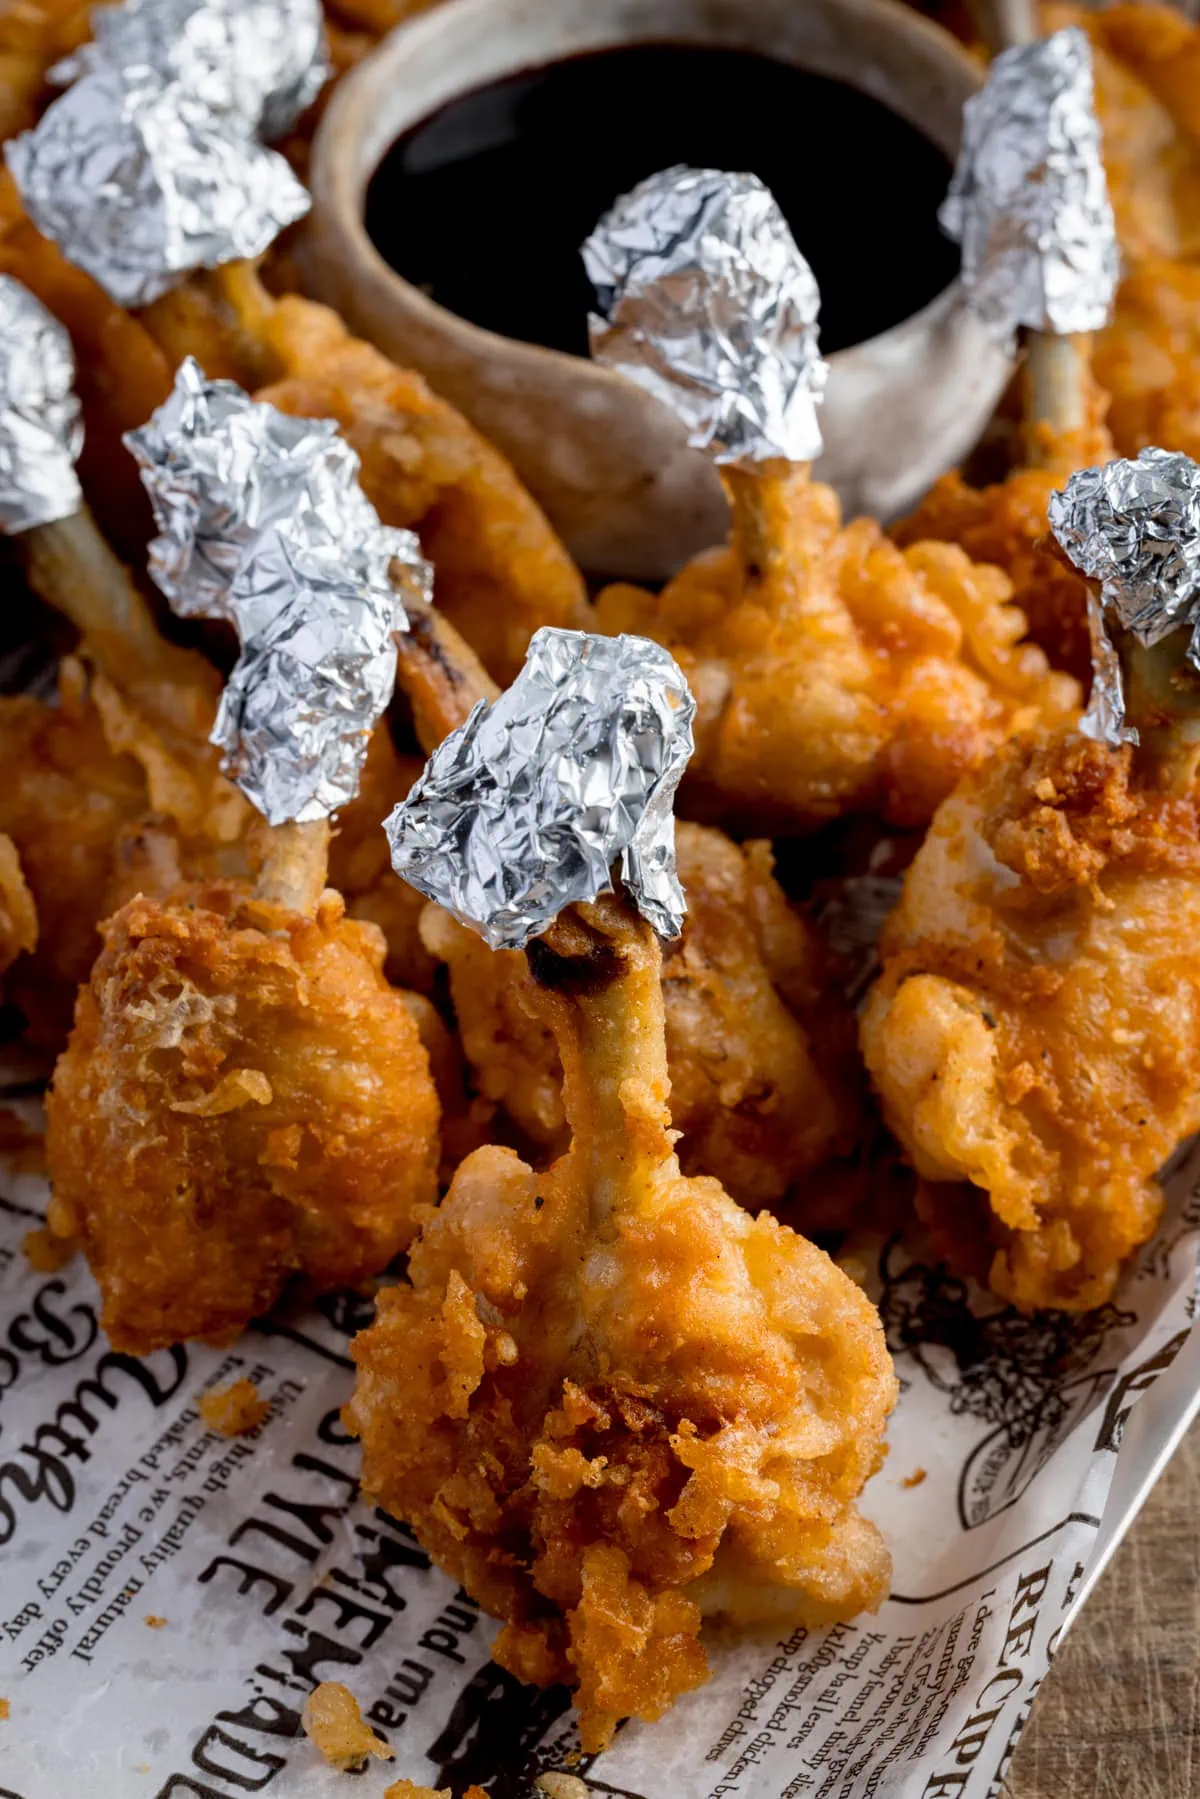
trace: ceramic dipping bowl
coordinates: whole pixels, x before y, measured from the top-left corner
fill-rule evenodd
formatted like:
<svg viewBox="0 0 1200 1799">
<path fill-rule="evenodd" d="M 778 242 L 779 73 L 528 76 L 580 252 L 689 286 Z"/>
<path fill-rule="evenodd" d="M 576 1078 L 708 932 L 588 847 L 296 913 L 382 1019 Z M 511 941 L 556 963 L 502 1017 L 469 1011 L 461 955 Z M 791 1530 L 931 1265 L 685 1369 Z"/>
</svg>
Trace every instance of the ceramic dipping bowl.
<svg viewBox="0 0 1200 1799">
<path fill-rule="evenodd" d="M 507 454 L 584 569 L 596 575 L 661 580 L 695 552 L 719 541 L 728 527 L 724 496 L 708 459 L 687 447 L 681 426 L 664 406 L 621 377 L 581 358 L 497 336 L 441 308 L 384 262 L 363 227 L 365 193 L 372 174 L 397 138 L 457 97 L 508 76 L 581 53 L 664 40 L 753 51 L 850 84 L 886 104 L 952 158 L 957 150 L 963 101 L 981 84 L 981 68 L 950 35 L 895 0 L 446 0 L 398 29 L 339 84 L 317 134 L 311 168 L 314 206 L 303 249 L 309 291 L 340 311 L 352 329 L 425 378 Z M 975 444 L 1007 381 L 1011 364 L 970 311 L 957 280 L 915 314 L 880 334 L 833 354 L 821 420 L 826 449 L 816 473 L 838 489 L 846 510 L 890 518 L 907 509 Z"/>
</svg>

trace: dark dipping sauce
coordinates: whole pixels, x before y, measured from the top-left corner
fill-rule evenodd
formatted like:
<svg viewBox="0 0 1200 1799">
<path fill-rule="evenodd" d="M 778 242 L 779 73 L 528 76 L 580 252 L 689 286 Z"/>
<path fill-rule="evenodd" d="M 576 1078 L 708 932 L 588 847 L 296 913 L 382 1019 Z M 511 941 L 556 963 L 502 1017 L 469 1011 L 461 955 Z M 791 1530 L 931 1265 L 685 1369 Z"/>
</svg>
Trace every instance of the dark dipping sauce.
<svg viewBox="0 0 1200 1799">
<path fill-rule="evenodd" d="M 613 201 L 649 175 L 677 163 L 756 173 L 774 193 L 822 289 L 821 346 L 826 353 L 871 338 L 921 309 L 956 276 L 959 253 L 938 228 L 936 214 L 950 181 L 950 162 L 934 144 L 880 102 L 845 84 L 748 52 L 670 44 L 648 44 L 587 54 L 525 72 L 459 97 L 406 133 L 387 153 L 367 188 L 366 227 L 379 252 L 404 278 L 458 316 L 502 335 L 582 355 L 587 353 L 586 317 L 593 298 L 578 247 Z"/>
</svg>

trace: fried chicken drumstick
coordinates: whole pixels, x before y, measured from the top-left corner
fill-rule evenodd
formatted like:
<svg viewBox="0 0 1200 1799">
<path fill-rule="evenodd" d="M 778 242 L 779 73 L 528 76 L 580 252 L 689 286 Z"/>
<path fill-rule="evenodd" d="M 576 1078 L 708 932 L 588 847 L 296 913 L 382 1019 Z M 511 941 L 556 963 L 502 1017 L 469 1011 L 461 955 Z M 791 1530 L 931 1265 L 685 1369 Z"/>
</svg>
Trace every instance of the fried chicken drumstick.
<svg viewBox="0 0 1200 1799">
<path fill-rule="evenodd" d="M 439 1107 L 420 1030 L 427 1005 L 389 987 L 383 975 L 384 941 L 375 926 L 346 919 L 341 895 L 325 889 L 330 813 L 354 791 L 371 728 L 390 696 L 397 601 L 387 574 L 400 546 L 374 522 L 372 542 L 329 536 L 329 493 L 320 517 L 300 506 L 250 546 L 230 585 L 227 602 L 243 636 L 243 655 L 226 690 L 217 729 L 243 789 L 270 822 L 258 881 L 188 884 L 166 899 L 137 896 L 104 926 L 104 949 L 79 999 L 75 1027 L 47 1100 L 52 1230 L 82 1240 L 103 1297 L 103 1323 L 113 1345 L 137 1354 L 194 1336 L 227 1341 L 270 1304 L 293 1273 L 324 1287 L 352 1283 L 378 1271 L 407 1243 L 436 1194 Z M 336 494 L 354 531 L 367 532 L 359 495 Z"/>
<path fill-rule="evenodd" d="M 1063 499 L 1064 512 L 1074 506 L 1080 483 L 1105 483 L 1093 514 L 1138 547 L 1147 649 L 1124 630 L 1120 642 L 1126 710 L 1142 741 L 1122 744 L 1112 669 L 1098 662 L 1098 692 L 1083 730 L 1062 727 L 1018 741 L 963 784 L 939 811 L 882 939 L 883 974 L 863 1013 L 862 1047 L 888 1118 L 924 1182 L 921 1208 L 950 1255 L 1019 1307 L 1087 1310 L 1108 1300 L 1125 1259 L 1152 1235 L 1162 1203 L 1156 1171 L 1200 1122 L 1200 968 L 1195 949 L 1200 913 L 1200 802 L 1196 782 L 1200 688 L 1187 649 L 1187 629 L 1171 631 L 1169 575 L 1161 581 L 1155 557 L 1169 558 L 1182 490 L 1194 494 L 1200 469 L 1152 450 L 1139 459 L 1073 477 Z M 1116 577 L 1117 540 L 1100 562 L 1055 525 L 1078 567 L 1109 579 L 1122 617 L 1132 618 L 1120 595 L 1135 588 L 1127 569 Z M 1160 622 L 1171 634 L 1153 643 Z"/>
<path fill-rule="evenodd" d="M 364 1492 L 410 1524 L 441 1567 L 505 1623 L 493 1651 L 502 1666 L 539 1685 L 563 1680 L 574 1688 L 585 1750 L 602 1749 L 622 1716 L 656 1717 L 708 1672 L 698 1633 L 705 1615 L 781 1628 L 851 1616 L 883 1599 L 891 1570 L 882 1541 L 854 1504 L 880 1457 L 881 1432 L 897 1391 L 878 1318 L 868 1300 L 822 1252 L 765 1214 L 752 1219 L 711 1179 L 682 1176 L 670 1127 L 661 958 L 656 936 L 626 895 L 571 906 L 528 948 L 532 993 L 560 1055 L 571 1147 L 549 1170 L 536 1174 L 509 1149 L 487 1146 L 466 1159 L 410 1254 L 408 1283 L 381 1294 L 376 1323 L 354 1341 L 358 1378 L 346 1422 L 363 1440 Z M 447 787 L 463 796 L 475 725 L 449 742 L 398 817 L 408 815 L 403 866 L 462 853 L 440 833 L 436 813 Z M 582 671 L 583 689 L 620 713 L 629 685 L 602 685 L 599 640 L 545 631 L 532 646 L 560 704 L 572 706 L 566 666 Z M 455 839 L 481 870 L 507 836 L 495 790 Z M 551 903 L 537 877 L 524 890 L 511 868 L 498 878 L 493 924 L 533 897 L 535 929 Z M 507 780 L 491 738 L 479 742 L 473 793 Z M 642 661 L 647 682 L 661 666 L 645 655 L 655 647 L 629 638 L 605 649 Z M 535 753 L 540 794 L 562 766 L 542 736 Z M 650 733 L 642 701 L 633 701 L 630 727 L 644 746 Z M 562 869 L 555 840 L 544 837 L 553 887 Z M 582 763 L 577 734 L 559 748 L 566 765 Z M 654 782 L 623 799 L 653 805 Z M 529 771 L 528 749 L 516 747 L 511 761 Z M 607 717 L 589 743 L 612 741 Z M 566 788 L 556 784 L 558 818 L 569 805 Z"/>
<path fill-rule="evenodd" d="M 829 1157 L 850 1156 L 864 1129 L 853 1020 L 826 966 L 826 954 L 815 932 L 791 906 L 773 876 L 770 847 L 762 842 L 738 846 L 716 829 L 682 823 L 676 826 L 676 852 L 689 911 L 680 936 L 663 947 L 662 981 L 672 1120 L 683 1139 L 678 1149 L 684 1172 L 713 1174 L 739 1203 L 755 1206 L 782 1201 Z M 419 923 L 424 946 L 448 968 L 457 1025 L 479 1094 L 502 1107 L 534 1148 L 559 1154 L 567 1142 L 558 1051 L 522 951 L 489 948 L 473 930 L 431 905 Z M 430 752 L 496 689 L 448 620 L 417 602 L 409 605 L 410 631 L 398 641 L 398 686 L 411 703 L 420 742 Z M 829 1183 L 817 1179 L 803 1216 L 834 1224 Z"/>
<path fill-rule="evenodd" d="M 666 645 L 684 669 L 697 698 L 697 752 L 683 794 L 690 815 L 737 831 L 794 832 L 852 811 L 875 810 L 898 824 L 924 824 L 963 770 L 976 765 L 1016 728 L 1071 705 L 1073 684 L 1050 671 L 1040 650 L 1022 641 L 1025 627 L 1005 577 L 946 544 L 919 543 L 900 551 L 870 519 L 843 526 L 834 491 L 810 480 L 807 463 L 821 446 L 812 409 L 822 379 L 815 349 L 816 287 L 770 198 L 752 178 L 668 170 L 619 203 L 584 253 L 611 320 L 606 334 L 594 334 L 593 352 L 669 400 L 693 426 L 690 442 L 715 450 L 733 511 L 729 546 L 695 558 L 657 597 L 625 584 L 606 589 L 596 603 L 600 630 L 640 632 Z M 720 295 L 719 316 L 746 308 L 745 340 L 704 383 L 704 406 L 697 399 L 690 344 L 712 329 L 701 320 L 675 344 L 657 316 L 703 296 L 709 282 Z M 770 243 L 786 247 L 788 325 L 758 333 L 755 310 L 781 277 L 756 237 L 763 203 L 771 207 Z M 656 280 L 665 245 L 678 241 L 678 209 L 699 220 L 673 287 Z M 652 348 L 627 355 L 624 346 L 641 335 L 636 312 L 650 294 L 656 306 L 645 329 Z M 782 387 L 807 418 L 772 420 L 772 395 Z M 706 266 L 716 233 L 737 246 L 720 268 Z M 749 291 L 721 292 L 733 266 Z M 640 247 L 632 221 L 649 231 L 650 253 Z"/>
</svg>

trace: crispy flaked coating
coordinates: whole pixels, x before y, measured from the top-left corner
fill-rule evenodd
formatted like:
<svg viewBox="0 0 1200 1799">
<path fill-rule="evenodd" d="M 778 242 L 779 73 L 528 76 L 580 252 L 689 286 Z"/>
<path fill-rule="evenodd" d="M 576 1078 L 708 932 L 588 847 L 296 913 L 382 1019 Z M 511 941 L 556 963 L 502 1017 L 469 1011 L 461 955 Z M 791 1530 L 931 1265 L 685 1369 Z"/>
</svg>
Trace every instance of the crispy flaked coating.
<svg viewBox="0 0 1200 1799">
<path fill-rule="evenodd" d="M 110 751 L 98 713 L 88 699 L 82 665 L 72 660 L 63 665 L 59 706 L 53 708 L 28 695 L 0 698 L 0 757 L 6 774 L 0 784 L 0 828 L 14 847 L 37 916 L 37 942 L 23 944 L 28 953 L 11 971 L 5 990 L 39 1026 L 38 1035 L 60 1042 L 69 1024 L 76 988 L 86 979 L 100 947 L 97 931 L 112 877 L 115 846 L 124 828 L 146 809 L 145 787 L 135 763 Z"/>
<path fill-rule="evenodd" d="M 438 603 L 502 684 L 519 672 L 530 637 L 541 624 L 584 627 L 589 615 L 581 577 L 541 511 L 505 459 L 415 373 L 399 368 L 373 346 L 353 337 L 333 311 L 292 294 L 273 300 L 245 264 L 188 283 L 142 315 L 174 361 L 194 353 L 210 375 L 229 375 L 287 413 L 335 418 L 362 460 L 362 486 L 386 523 L 416 529 L 435 568 Z"/>
<path fill-rule="evenodd" d="M 244 1377 L 225 1387 L 199 1395 L 196 1401 L 197 1411 L 206 1427 L 228 1437 L 251 1433 L 264 1423 L 271 1410 L 269 1402 L 263 1399 L 253 1381 Z"/>
<path fill-rule="evenodd" d="M 879 1458 L 882 1429 L 897 1390 L 877 1316 L 862 1292 L 819 1250 L 765 1214 L 752 1219 L 711 1178 L 684 1179 L 671 1145 L 659 948 L 652 932 L 617 899 L 571 910 L 530 952 L 546 1017 L 557 1038 L 573 1145 L 550 1170 L 536 1175 L 512 1151 L 489 1145 L 468 1158 L 410 1254 L 410 1283 L 381 1294 L 377 1322 L 353 1344 L 359 1377 L 346 1421 L 363 1439 L 365 1492 L 411 1525 L 441 1566 L 505 1624 L 493 1653 L 511 1671 L 540 1685 L 563 1679 L 575 1688 L 585 1748 L 600 1748 L 625 1714 L 654 1718 L 707 1675 L 698 1629 L 705 1612 L 741 1620 L 826 1622 L 879 1604 L 890 1570 L 880 1536 L 853 1508 Z"/>
<path fill-rule="evenodd" d="M 996 569 L 974 566 L 962 551 L 942 543 L 917 543 L 901 551 L 867 518 L 843 527 L 834 491 L 797 473 L 761 481 L 757 544 L 735 524 L 730 547 L 697 557 L 658 597 L 626 585 L 606 589 L 596 604 L 600 629 L 648 634 L 669 648 L 684 668 L 697 700 L 696 753 L 684 781 L 684 810 L 737 831 L 791 832 L 852 811 L 876 810 L 898 824 L 924 823 L 963 771 L 978 765 L 1011 731 L 1071 704 L 1075 684 L 1050 672 L 1039 649 L 1022 641 L 1026 621 L 1010 602 L 1010 584 Z"/>
<path fill-rule="evenodd" d="M 853 1027 L 848 1008 L 830 978 L 822 945 L 813 930 L 791 906 L 773 876 L 770 848 L 764 841 L 739 847 L 715 829 L 680 823 L 676 835 L 679 870 L 689 904 L 682 937 L 663 948 L 662 978 L 673 1125 L 683 1134 L 677 1149 L 684 1174 L 710 1173 L 741 1204 L 755 1208 L 781 1201 L 820 1161 L 850 1154 L 864 1126 Z M 523 952 L 489 950 L 477 935 L 431 905 L 421 921 L 425 943 L 448 967 L 456 1019 L 479 1092 L 505 1110 L 532 1145 L 558 1153 L 567 1143 L 558 1052 Z"/>
<path fill-rule="evenodd" d="M 254 900 L 245 886 L 228 883 L 194 890 L 187 904 L 134 899 L 104 926 L 104 950 L 80 995 L 72 1037 L 57 1067 L 48 1103 L 48 1159 L 54 1194 L 49 1222 L 62 1234 L 81 1238 L 102 1293 L 104 1327 L 115 1346 L 137 1353 L 189 1338 L 229 1339 L 272 1302 L 293 1272 L 324 1286 L 352 1283 L 379 1271 L 408 1240 L 435 1193 L 439 1109 L 414 1013 L 382 977 L 383 939 L 372 926 L 344 918 L 340 897 L 327 892 L 314 919 Z"/>
<path fill-rule="evenodd" d="M 889 1121 L 925 1181 L 924 1208 L 959 1261 L 981 1254 L 992 1288 L 1025 1310 L 1051 1306 L 1083 1311 L 1107 1300 L 1124 1260 L 1153 1233 L 1162 1200 L 1155 1174 L 1179 1142 L 1200 1126 L 1200 814 L 1195 796 L 1171 797 L 1140 775 L 1130 759 L 1071 732 L 1011 746 L 945 803 L 908 875 L 900 905 L 884 931 L 882 978 L 867 1003 L 861 1041 Z"/>
<path fill-rule="evenodd" d="M 23 953 L 32 952 L 37 945 L 38 922 L 35 904 L 23 871 L 19 854 L 11 838 L 0 832 L 0 976 Z M 0 737 L 3 730 L 2 713 L 0 709 Z"/>
<path fill-rule="evenodd" d="M 1075 469 L 1102 464 L 1115 453 L 1105 422 L 1106 395 L 1092 382 L 1088 396 L 1088 421 L 1082 429 L 1058 432 L 1044 424 L 1035 431 L 1036 466 L 1016 468 L 1004 481 L 981 489 L 970 486 L 957 470 L 941 478 L 913 515 L 892 531 L 902 548 L 931 539 L 960 546 L 975 563 L 995 565 L 1010 579 L 1014 601 L 1027 621 L 1029 635 L 1055 666 L 1068 672 L 1085 687 L 1091 680 L 1091 653 L 1087 622 L 1086 587 L 1081 577 L 1054 554 L 1048 539 L 1047 507 L 1050 496 Z"/>
</svg>

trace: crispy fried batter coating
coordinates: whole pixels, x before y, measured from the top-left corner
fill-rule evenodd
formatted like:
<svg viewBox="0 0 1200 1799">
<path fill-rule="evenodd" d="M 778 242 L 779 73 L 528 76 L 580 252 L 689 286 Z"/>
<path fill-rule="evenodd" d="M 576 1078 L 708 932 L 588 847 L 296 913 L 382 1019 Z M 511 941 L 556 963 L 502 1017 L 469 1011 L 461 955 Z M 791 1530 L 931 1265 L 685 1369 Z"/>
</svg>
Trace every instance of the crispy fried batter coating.
<svg viewBox="0 0 1200 1799">
<path fill-rule="evenodd" d="M 1179 1142 L 1200 1126 L 1200 807 L 1194 795 L 1174 798 L 1140 775 L 1127 750 L 1116 753 L 1071 732 L 1011 745 L 944 804 L 907 877 L 902 900 L 883 933 L 883 974 L 863 1014 L 862 1045 L 888 1119 L 927 1185 L 925 1209 L 958 1260 L 982 1243 L 991 1286 L 1021 1308 L 1090 1309 L 1109 1298 L 1123 1262 L 1154 1230 L 1162 1201 L 1155 1174 Z"/>
<path fill-rule="evenodd" d="M 468 1158 L 410 1254 L 410 1284 L 382 1293 L 376 1324 L 354 1341 L 359 1376 L 346 1421 L 363 1437 L 365 1493 L 411 1524 L 436 1561 L 505 1624 L 493 1653 L 510 1670 L 540 1685 L 563 1679 L 575 1688 L 585 1749 L 601 1748 L 622 1716 L 656 1717 L 707 1674 L 699 1633 L 702 1613 L 752 1620 L 826 1622 L 880 1603 L 890 1568 L 879 1534 L 853 1510 L 863 1484 L 880 1460 L 881 1432 L 897 1389 L 875 1310 L 823 1253 L 764 1214 L 752 1219 L 711 1178 L 684 1179 L 671 1146 L 659 945 L 618 899 L 570 910 L 530 952 L 546 1017 L 557 1038 L 573 1145 L 550 1170 L 536 1175 L 511 1151 L 489 1145 Z"/>
<path fill-rule="evenodd" d="M 39 1039 L 60 1042 L 68 1029 L 76 988 L 87 978 L 100 946 L 97 930 L 112 877 L 114 847 L 123 828 L 146 809 L 145 787 L 135 763 L 110 751 L 98 713 L 87 698 L 85 673 L 79 663 L 69 659 L 62 667 L 59 707 L 51 707 L 28 695 L 0 698 L 0 757 L 6 774 L 0 784 L 0 828 L 14 847 L 37 919 L 36 942 L 22 945 L 30 953 L 13 967 L 5 989 L 36 1026 Z"/>
<path fill-rule="evenodd" d="M 1105 422 L 1106 395 L 1092 381 L 1087 398 L 1088 423 L 1080 430 L 1057 432 L 1046 424 L 1037 428 L 1037 466 L 1016 468 L 1004 481 L 981 489 L 971 487 L 957 470 L 941 478 L 913 515 L 892 530 L 895 541 L 904 548 L 928 539 L 959 545 L 976 564 L 990 564 L 1004 571 L 1012 585 L 1014 602 L 1026 619 L 1030 639 L 1042 648 L 1055 667 L 1065 670 L 1086 688 L 1092 675 L 1084 580 L 1053 553 L 1048 541 L 1047 506 L 1051 494 L 1078 468 L 1097 466 L 1115 453 Z"/>
<path fill-rule="evenodd" d="M 825 965 L 825 953 L 814 931 L 789 904 L 773 875 L 770 848 L 763 841 L 740 847 L 713 829 L 680 823 L 676 836 L 678 864 L 689 907 L 682 937 L 663 948 L 662 978 L 673 1125 L 684 1134 L 677 1149 L 684 1174 L 712 1174 L 736 1201 L 753 1208 L 779 1202 L 823 1159 L 850 1153 L 864 1126 L 852 1021 Z M 558 1051 L 523 952 L 494 951 L 438 907 L 429 906 L 421 923 L 425 942 L 448 965 L 457 1025 L 480 1093 L 503 1108 L 533 1145 L 558 1152 L 567 1144 Z"/>
<path fill-rule="evenodd" d="M 103 1324 L 114 1346 L 137 1353 L 193 1337 L 227 1341 L 273 1301 L 289 1276 L 300 1272 L 322 1287 L 353 1283 L 379 1271 L 410 1238 L 435 1191 L 439 1106 L 411 1008 L 382 978 L 383 938 L 372 926 L 344 918 L 340 896 L 327 892 L 314 919 L 254 900 L 245 886 L 228 883 L 194 890 L 187 904 L 134 899 L 104 926 L 104 950 L 79 998 L 75 1026 L 48 1099 L 48 1158 L 54 1193 L 50 1223 L 62 1234 L 81 1237 L 103 1295 Z"/>
<path fill-rule="evenodd" d="M 47 68 L 91 37 L 91 0 L 2 0 L 0 7 L 0 141 L 30 127 L 53 92 L 45 80 Z"/>
<path fill-rule="evenodd" d="M 1026 622 L 1010 600 L 1010 584 L 996 569 L 974 566 L 962 551 L 940 543 L 916 543 L 901 551 L 867 518 L 843 527 L 834 491 L 797 473 L 762 483 L 765 556 L 740 539 L 736 520 L 730 547 L 697 557 L 657 598 L 629 585 L 608 588 L 596 602 L 599 629 L 647 634 L 669 648 L 686 672 L 698 703 L 695 756 L 684 781 L 684 810 L 737 831 L 788 832 L 856 810 L 876 810 L 896 823 L 926 822 L 964 770 L 974 767 L 1015 729 L 1070 706 L 1075 684 L 1049 671 L 1040 649 L 1022 641 Z"/>
<path fill-rule="evenodd" d="M 453 408 L 433 394 L 418 374 L 399 368 L 376 348 L 351 336 L 335 312 L 291 293 L 274 301 L 245 264 L 208 278 L 198 277 L 147 310 L 143 316 L 174 362 L 192 352 L 211 375 L 229 375 L 287 413 L 335 418 L 362 460 L 362 486 L 386 523 L 416 529 L 437 572 L 436 600 L 503 685 L 519 672 L 530 637 L 541 624 L 583 627 L 590 616 L 580 575 L 545 517 L 503 457 Z"/>
<path fill-rule="evenodd" d="M 36 907 L 22 868 L 19 853 L 11 838 L 0 832 L 0 975 L 22 954 L 34 951 L 37 942 L 38 926 Z M 0 737 L 3 732 L 3 711 L 0 707 Z"/>
</svg>

